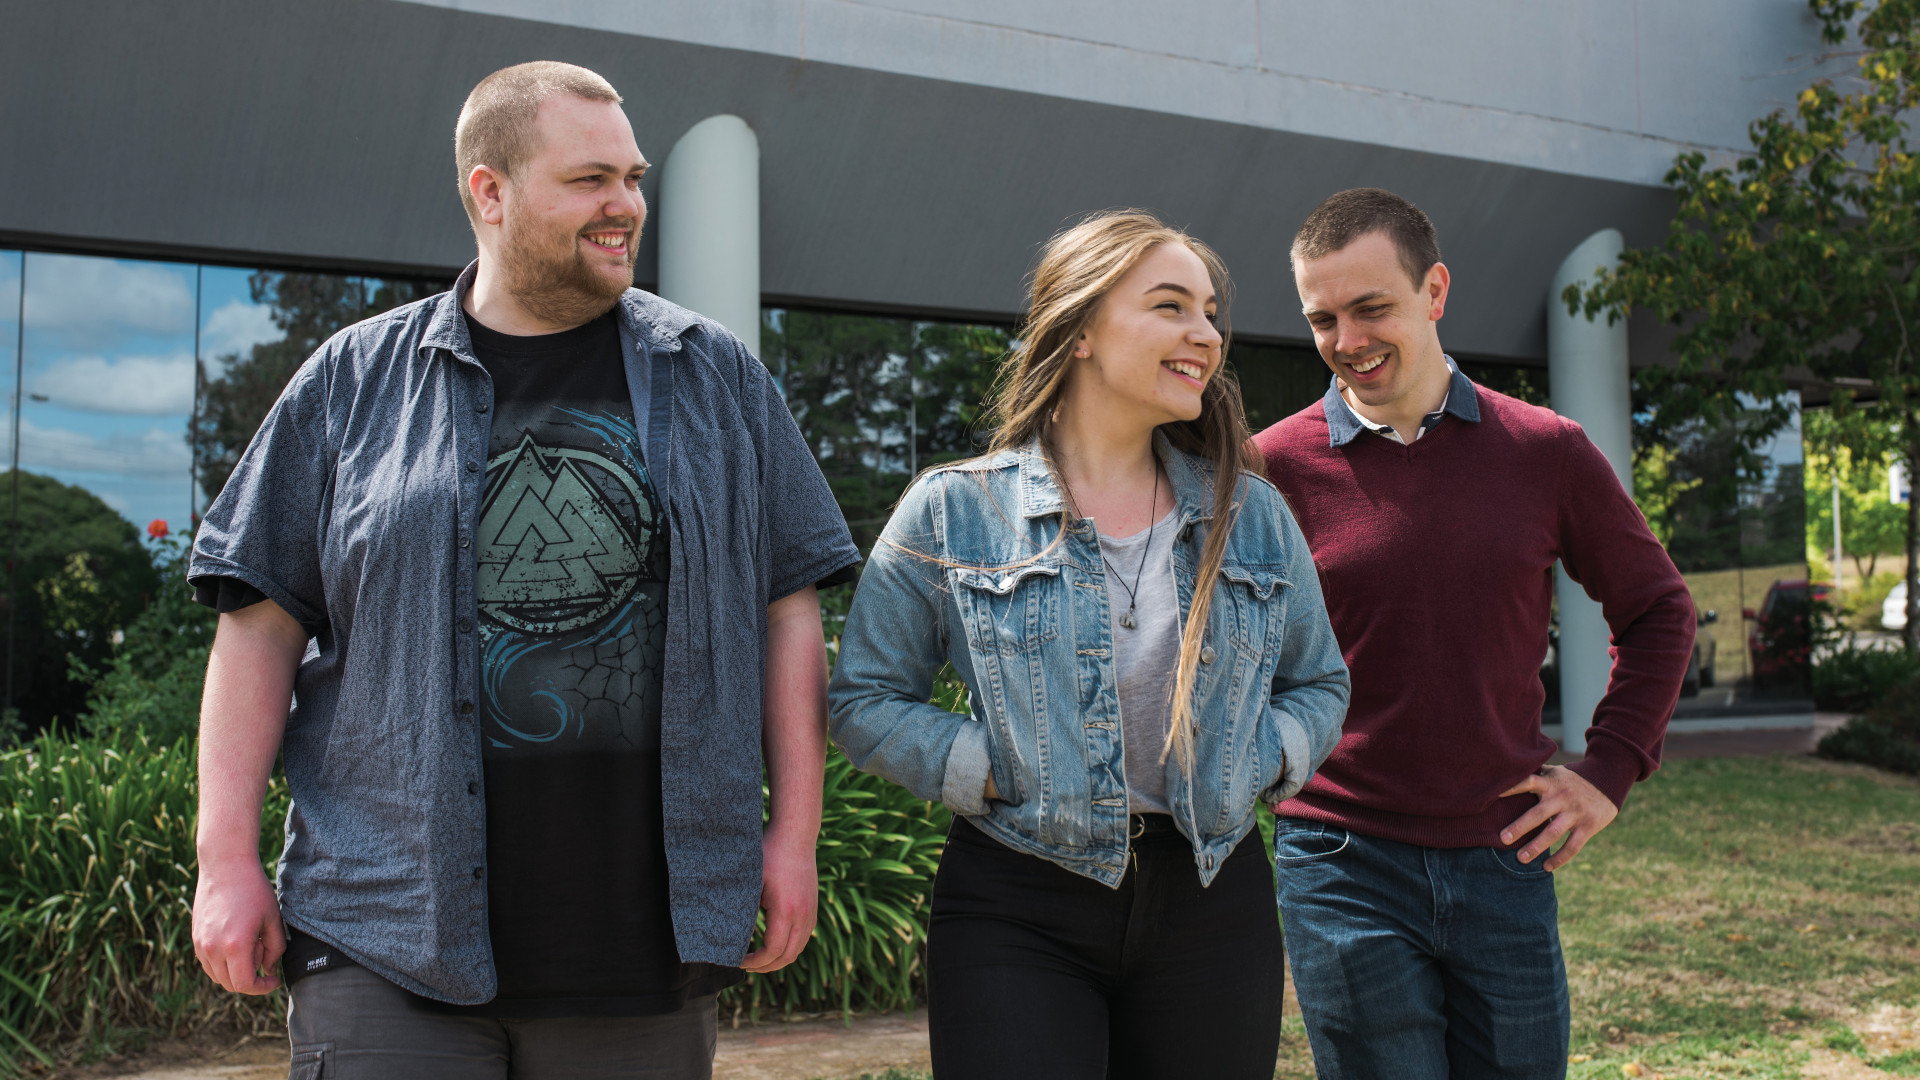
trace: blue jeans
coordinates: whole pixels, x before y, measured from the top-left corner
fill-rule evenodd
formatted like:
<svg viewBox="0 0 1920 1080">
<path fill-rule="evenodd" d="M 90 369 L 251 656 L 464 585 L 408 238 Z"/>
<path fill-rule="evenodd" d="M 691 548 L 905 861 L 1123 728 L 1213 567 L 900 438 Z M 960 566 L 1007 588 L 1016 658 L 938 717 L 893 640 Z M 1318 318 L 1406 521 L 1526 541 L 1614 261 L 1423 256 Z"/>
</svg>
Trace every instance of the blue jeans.
<svg viewBox="0 0 1920 1080">
<path fill-rule="evenodd" d="M 1276 823 L 1275 854 L 1286 947 L 1319 1076 L 1325 1080 L 1565 1077 L 1570 1015 L 1552 875 L 1495 848 L 1436 849 L 1353 834 L 1341 827 L 1282 817 Z"/>
</svg>

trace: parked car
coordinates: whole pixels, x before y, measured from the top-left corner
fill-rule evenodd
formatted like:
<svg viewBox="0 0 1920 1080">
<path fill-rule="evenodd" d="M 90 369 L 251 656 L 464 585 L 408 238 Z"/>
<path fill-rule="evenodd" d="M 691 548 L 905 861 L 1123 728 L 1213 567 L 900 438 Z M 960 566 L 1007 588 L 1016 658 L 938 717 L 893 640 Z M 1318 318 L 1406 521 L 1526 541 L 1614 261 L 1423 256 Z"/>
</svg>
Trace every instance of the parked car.
<svg viewBox="0 0 1920 1080">
<path fill-rule="evenodd" d="M 1881 624 L 1884 629 L 1894 631 L 1904 631 L 1907 622 L 1906 607 L 1908 592 L 1906 582 L 1902 580 L 1894 585 L 1883 603 Z"/>
<path fill-rule="evenodd" d="M 1702 613 L 1696 608 L 1696 633 L 1689 665 L 1682 685 L 1681 696 L 1696 696 L 1702 688 L 1711 688 L 1716 684 L 1717 642 L 1711 634 L 1700 632 L 1698 628 L 1715 624 L 1718 620 L 1717 611 L 1710 609 Z"/>
<path fill-rule="evenodd" d="M 1777 580 L 1771 584 L 1759 609 L 1743 609 L 1744 618 L 1753 622 L 1748 641 L 1756 681 L 1762 683 L 1799 681 L 1806 677 L 1810 665 L 1813 636 L 1814 605 L 1829 599 L 1832 589 L 1830 583 L 1795 580 Z"/>
</svg>

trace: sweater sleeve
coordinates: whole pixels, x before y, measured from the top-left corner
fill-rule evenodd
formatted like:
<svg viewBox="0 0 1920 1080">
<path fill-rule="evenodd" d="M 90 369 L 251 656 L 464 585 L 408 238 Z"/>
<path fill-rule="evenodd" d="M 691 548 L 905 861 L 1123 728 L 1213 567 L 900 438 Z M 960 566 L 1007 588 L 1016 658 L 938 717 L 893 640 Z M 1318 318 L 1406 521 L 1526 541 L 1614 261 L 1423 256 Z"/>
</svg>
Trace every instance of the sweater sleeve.
<svg viewBox="0 0 1920 1080">
<path fill-rule="evenodd" d="M 1611 633 L 1612 668 L 1608 688 L 1593 714 L 1585 758 L 1569 766 L 1620 806 L 1633 784 L 1648 777 L 1658 766 L 1665 735 L 1691 656 L 1695 627 L 1693 602 L 1680 574 L 1598 448 L 1575 422 L 1562 420 L 1559 524 L 1559 557 L 1569 576 L 1600 604 Z M 1579 718 L 1567 716 L 1564 723 L 1577 723 Z"/>
</svg>

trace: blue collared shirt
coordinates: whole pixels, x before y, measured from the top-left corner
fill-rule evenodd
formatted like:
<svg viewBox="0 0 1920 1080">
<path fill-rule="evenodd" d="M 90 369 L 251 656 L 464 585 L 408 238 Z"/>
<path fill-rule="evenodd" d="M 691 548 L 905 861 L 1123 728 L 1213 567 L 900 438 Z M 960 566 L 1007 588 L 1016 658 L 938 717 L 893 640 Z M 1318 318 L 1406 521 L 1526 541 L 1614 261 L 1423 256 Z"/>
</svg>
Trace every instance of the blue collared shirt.
<svg viewBox="0 0 1920 1080">
<path fill-rule="evenodd" d="M 1323 406 L 1329 429 L 1329 445 L 1336 448 L 1346 445 L 1364 430 L 1396 442 L 1404 442 L 1392 425 L 1376 424 L 1359 415 L 1344 398 L 1338 377 L 1334 377 L 1323 400 Z M 1479 422 L 1478 400 L 1473 384 L 1448 355 L 1445 360 L 1452 375 L 1448 393 L 1440 408 L 1424 417 L 1415 437 L 1416 441 L 1449 414 L 1469 422 Z"/>
<path fill-rule="evenodd" d="M 284 918 L 407 990 L 461 1005 L 491 1000 L 497 987 L 489 934 L 481 728 L 476 549 L 493 407 L 492 381 L 474 355 L 459 300 L 474 279 L 470 266 L 451 291 L 353 325 L 332 338 L 295 374 L 206 516 L 195 542 L 190 578 L 235 577 L 271 597 L 312 635 L 282 745 L 292 802 L 278 878 Z M 761 887 L 763 682 L 768 602 L 830 577 L 860 558 L 830 491 L 765 367 L 720 325 L 634 288 L 616 306 L 629 389 L 648 467 L 666 505 L 671 555 L 661 728 L 663 812 L 673 930 L 682 960 L 738 966 L 754 926 Z"/>
</svg>

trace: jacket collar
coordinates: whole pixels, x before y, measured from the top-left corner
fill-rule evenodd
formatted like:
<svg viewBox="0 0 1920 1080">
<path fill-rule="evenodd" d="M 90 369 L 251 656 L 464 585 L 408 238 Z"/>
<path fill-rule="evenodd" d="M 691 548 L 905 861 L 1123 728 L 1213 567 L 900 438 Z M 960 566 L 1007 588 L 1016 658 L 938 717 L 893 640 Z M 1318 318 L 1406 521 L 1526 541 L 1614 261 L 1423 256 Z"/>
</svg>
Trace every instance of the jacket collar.
<svg viewBox="0 0 1920 1080">
<path fill-rule="evenodd" d="M 698 322 L 699 315 L 637 288 L 629 288 L 616 306 L 622 329 L 630 340 L 645 340 L 669 351 L 679 350 L 681 336 Z M 445 349 L 464 359 L 474 359 L 469 332 L 462 314 L 462 305 L 477 276 L 478 259 L 463 269 L 450 290 L 436 298 L 419 348 Z"/>
<path fill-rule="evenodd" d="M 1329 428 L 1329 446 L 1344 447 L 1368 428 L 1344 399 L 1337 376 L 1332 378 L 1327 392 L 1323 399 L 1323 408 Z M 1451 357 L 1447 355 L 1446 360 L 1451 372 L 1449 392 L 1440 411 L 1468 422 L 1480 422 L 1476 390 L 1470 379 L 1462 373 Z"/>
<path fill-rule="evenodd" d="M 1157 429 L 1153 435 L 1155 449 L 1171 483 L 1177 509 L 1183 521 L 1211 519 L 1213 506 L 1212 470 L 1207 461 L 1179 450 Z M 1028 518 L 1058 514 L 1066 508 L 1065 496 L 1048 467 L 1039 442 L 1036 438 L 1017 451 L 1010 451 L 1017 463 L 1021 515 Z"/>
</svg>

